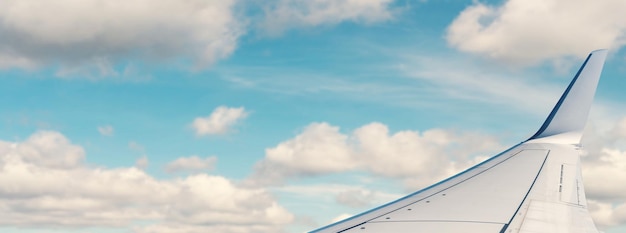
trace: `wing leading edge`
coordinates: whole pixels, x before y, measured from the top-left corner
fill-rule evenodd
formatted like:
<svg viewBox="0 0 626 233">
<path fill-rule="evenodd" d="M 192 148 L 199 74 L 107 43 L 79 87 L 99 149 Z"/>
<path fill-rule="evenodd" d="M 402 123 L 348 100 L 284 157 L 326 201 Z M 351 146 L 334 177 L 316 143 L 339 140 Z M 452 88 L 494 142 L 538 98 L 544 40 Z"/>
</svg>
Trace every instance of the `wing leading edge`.
<svg viewBox="0 0 626 233">
<path fill-rule="evenodd" d="M 540 129 L 529 139 L 467 170 L 436 184 L 384 205 L 342 221 L 311 231 L 311 233 L 337 233 L 432 232 L 444 233 L 463 232 L 502 233 L 552 233 L 556 232 L 579 233 L 598 232 L 587 210 L 587 206 L 580 169 L 579 144 L 607 52 L 606 50 L 597 50 L 590 54 Z"/>
</svg>

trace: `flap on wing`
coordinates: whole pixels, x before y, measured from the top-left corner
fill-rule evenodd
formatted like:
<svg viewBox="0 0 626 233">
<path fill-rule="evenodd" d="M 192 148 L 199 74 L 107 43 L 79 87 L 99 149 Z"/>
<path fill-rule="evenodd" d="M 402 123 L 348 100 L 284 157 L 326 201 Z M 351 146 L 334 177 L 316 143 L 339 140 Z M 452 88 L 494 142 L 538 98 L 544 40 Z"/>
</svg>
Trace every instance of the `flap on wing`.
<svg viewBox="0 0 626 233">
<path fill-rule="evenodd" d="M 340 232 L 343 233 L 379 233 L 383 232 L 398 233 L 432 232 L 433 233 L 447 233 L 470 232 L 499 232 L 503 229 L 505 224 L 495 223 L 467 222 L 396 222 L 392 224 L 384 223 L 374 223 L 356 227 Z"/>
</svg>

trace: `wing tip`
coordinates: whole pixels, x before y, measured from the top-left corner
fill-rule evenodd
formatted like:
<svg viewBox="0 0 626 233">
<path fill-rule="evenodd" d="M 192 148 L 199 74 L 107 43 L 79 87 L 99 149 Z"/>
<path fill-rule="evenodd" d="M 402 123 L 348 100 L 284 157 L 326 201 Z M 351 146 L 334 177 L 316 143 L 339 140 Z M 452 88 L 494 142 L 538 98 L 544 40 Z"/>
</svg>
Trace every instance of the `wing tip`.
<svg viewBox="0 0 626 233">
<path fill-rule="evenodd" d="M 551 112 L 538 131 L 530 138 L 526 141 L 536 141 L 567 144 L 579 144 L 587 119 L 589 111 L 601 73 L 608 50 L 606 49 L 599 49 L 591 52 L 588 56 Z"/>
<path fill-rule="evenodd" d="M 602 52 L 608 52 L 608 49 L 604 48 L 600 49 L 598 49 L 591 51 L 590 55 L 591 54 Z"/>
</svg>

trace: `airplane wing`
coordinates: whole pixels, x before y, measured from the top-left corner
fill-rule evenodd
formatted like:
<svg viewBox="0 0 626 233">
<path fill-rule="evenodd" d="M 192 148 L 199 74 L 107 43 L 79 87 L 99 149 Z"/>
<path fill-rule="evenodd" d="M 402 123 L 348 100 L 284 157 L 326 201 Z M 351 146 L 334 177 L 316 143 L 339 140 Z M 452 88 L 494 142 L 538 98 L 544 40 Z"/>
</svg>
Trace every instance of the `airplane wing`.
<svg viewBox="0 0 626 233">
<path fill-rule="evenodd" d="M 452 233 L 465 232 L 494 233 L 598 233 L 588 211 L 582 179 L 579 155 L 581 151 L 579 144 L 607 52 L 606 50 L 596 50 L 589 55 L 576 75 L 573 79 L 540 129 L 529 139 L 481 163 L 443 181 L 392 202 L 336 223 L 311 231 L 311 233 Z"/>
</svg>

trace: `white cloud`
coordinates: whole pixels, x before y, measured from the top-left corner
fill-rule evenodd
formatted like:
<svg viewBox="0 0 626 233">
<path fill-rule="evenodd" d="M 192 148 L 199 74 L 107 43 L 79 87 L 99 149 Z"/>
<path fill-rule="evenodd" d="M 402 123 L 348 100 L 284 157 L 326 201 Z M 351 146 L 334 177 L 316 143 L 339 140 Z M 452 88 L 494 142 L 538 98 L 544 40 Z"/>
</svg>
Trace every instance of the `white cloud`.
<svg viewBox="0 0 626 233">
<path fill-rule="evenodd" d="M 19 157 L 20 161 L 42 167 L 60 169 L 71 169 L 80 165 L 85 157 L 85 152 L 81 147 L 73 145 L 61 133 L 50 131 L 41 131 L 32 135 L 22 143 L 13 143 L 0 141 L 0 153 L 3 159 L 17 159 L 13 157 Z"/>
<path fill-rule="evenodd" d="M 615 149 L 604 148 L 599 154 L 590 155 L 583 160 L 587 163 L 583 167 L 584 176 L 587 190 L 587 193 L 597 199 L 608 200 L 626 200 L 626 187 L 623 185 L 614 185 L 617 184 L 626 184 L 626 151 L 622 151 Z"/>
<path fill-rule="evenodd" d="M 144 0 L 116 1 L 103 3 L 97 0 L 77 1 L 73 0 L 49 1 L 25 0 L 5 0 L 0 3 L 0 47 L 0 67 L 10 67 L 27 68 L 37 65 L 60 64 L 64 66 L 75 66 L 97 59 L 111 60 L 114 64 L 129 58 L 140 57 L 148 61 L 171 60 L 183 57 L 194 61 L 201 68 L 231 54 L 236 46 L 237 40 L 244 32 L 243 23 L 235 17 L 234 8 L 235 0 L 212 1 L 190 0 L 160 0 L 156 5 L 154 1 Z"/>
<path fill-rule="evenodd" d="M 215 109 L 209 116 L 205 117 L 201 117 L 195 118 L 191 126 L 192 126 L 198 136 L 216 134 L 223 134 L 228 133 L 232 126 L 241 120 L 247 117 L 248 114 L 243 107 L 236 108 L 232 108 L 224 106 L 220 106 Z"/>
<path fill-rule="evenodd" d="M 450 45 L 462 51 L 478 54 L 515 64 L 528 65 L 537 63 L 549 59 L 554 59 L 558 60 L 568 56 L 578 57 L 583 56 L 593 50 L 603 48 L 619 48 L 625 44 L 626 20 L 622 15 L 626 8 L 626 2 L 619 0 L 596 1 L 576 0 L 507 0 L 500 6 L 492 6 L 477 2 L 463 10 L 447 29 L 446 39 Z"/>
<path fill-rule="evenodd" d="M 589 197 L 596 200 L 606 202 L 622 202 L 626 203 L 626 188 L 622 185 L 615 185 L 626 183 L 626 128 L 623 127 L 626 120 L 626 116 L 616 120 L 599 119 L 604 123 L 610 126 L 605 128 L 598 127 L 591 121 L 592 124 L 586 129 L 582 142 L 585 147 L 585 153 L 581 158 L 583 165 L 582 167 L 586 191 Z"/>
<path fill-rule="evenodd" d="M 265 158 L 256 164 L 254 174 L 246 181 L 252 184 L 279 184 L 290 178 L 328 174 L 351 171 L 366 171 L 376 175 L 404 179 L 407 185 L 413 187 L 421 187 L 436 180 L 444 178 L 477 162 L 473 157 L 486 152 L 491 153 L 502 148 L 493 138 L 482 135 L 466 133 L 462 134 L 439 129 L 428 130 L 422 133 L 414 131 L 402 131 L 390 135 L 387 126 L 380 123 L 372 123 L 359 128 L 349 135 L 345 135 L 339 132 L 339 128 L 331 126 L 326 123 L 314 123 L 306 127 L 303 132 L 294 138 L 281 143 L 276 147 L 267 149 Z M 462 157 L 458 154 L 467 156 Z"/>
<path fill-rule="evenodd" d="M 282 194 L 289 194 L 303 199 L 300 201 L 311 200 L 326 201 L 328 205 L 339 204 L 357 209 L 360 208 L 383 204 L 401 197 L 403 196 L 401 194 L 389 193 L 378 190 L 372 190 L 356 185 L 328 184 L 320 184 L 316 185 L 290 185 L 272 188 L 272 190 Z M 333 199 L 329 199 L 329 197 L 334 197 Z"/>
<path fill-rule="evenodd" d="M 392 18 L 392 13 L 390 7 L 393 0 L 276 0 L 264 6 L 266 17 L 260 26 L 264 30 L 268 33 L 274 35 L 279 34 L 285 30 L 290 28 L 303 27 L 312 27 L 322 25 L 332 25 L 347 21 L 362 23 L 373 23 L 388 20 Z"/>
<path fill-rule="evenodd" d="M 437 174 L 448 160 L 443 152 L 445 147 L 451 142 L 443 130 L 437 130 L 427 131 L 421 134 L 413 131 L 402 131 L 390 136 L 387 126 L 379 123 L 373 123 L 357 129 L 353 134 L 358 142 L 359 148 L 357 152 L 361 160 L 367 161 L 369 169 L 376 174 L 380 174 L 391 177 L 404 177 L 415 175 L 430 180 L 432 174 Z"/>
<path fill-rule="evenodd" d="M 197 156 L 191 156 L 189 157 L 182 157 L 175 160 L 167 164 L 165 168 L 165 172 L 172 173 L 189 171 L 193 172 L 204 171 L 212 170 L 217 162 L 217 157 L 213 156 L 204 158 L 201 158 Z"/>
<path fill-rule="evenodd" d="M 599 229 L 603 229 L 607 230 L 615 226 L 626 223 L 626 203 L 622 202 L 620 203 L 602 202 L 604 201 L 589 200 L 588 202 L 589 210 L 596 225 Z"/>
<path fill-rule="evenodd" d="M 37 65 L 31 60 L 27 58 L 22 56 L 10 55 L 0 53 L 0 69 L 16 68 L 25 69 L 32 69 L 36 67 Z"/>
<path fill-rule="evenodd" d="M 258 22 L 262 32 L 276 35 L 289 28 L 332 25 L 347 21 L 366 24 L 388 20 L 393 17 L 390 7 L 393 0 L 299 0 L 247 1 L 228 0 L 214 1 L 192 0 L 133 0 L 108 2 L 104 4 L 98 0 L 61 0 L 52 2 L 32 0 L 5 0 L 0 3 L 0 69 L 16 68 L 29 69 L 51 65 L 60 67 L 57 76 L 65 78 L 128 78 L 118 69 L 130 60 L 138 58 L 145 62 L 155 62 L 184 60 L 194 62 L 194 68 L 205 68 L 219 60 L 230 56 L 236 48 L 240 37 L 248 32 L 248 22 Z M 264 13 L 245 15 L 238 11 L 243 8 L 262 8 Z"/>
<path fill-rule="evenodd" d="M 626 140 L 626 117 L 625 117 L 620 120 L 616 121 L 618 122 L 614 124 L 610 132 L 608 132 L 608 136 L 609 135 L 615 139 L 615 141 L 620 140 Z"/>
<path fill-rule="evenodd" d="M 281 182 L 285 177 L 304 175 L 317 175 L 350 170 L 356 167 L 352 157 L 350 149 L 347 143 L 347 136 L 340 133 L 338 127 L 334 127 L 326 123 L 314 123 L 306 127 L 307 128 L 301 134 L 290 140 L 281 143 L 273 148 L 266 149 L 266 158 L 256 165 L 256 172 L 259 177 L 268 182 Z"/>
<path fill-rule="evenodd" d="M 114 128 L 112 126 L 108 125 L 103 125 L 105 126 L 99 126 L 97 129 L 100 134 L 104 136 L 113 136 L 114 132 Z"/>
<path fill-rule="evenodd" d="M 29 228 L 52 227 L 58 228 L 97 227 L 113 227 L 143 232 L 280 232 L 283 226 L 292 220 L 293 216 L 276 202 L 266 189 L 244 188 L 223 177 L 203 174 L 192 175 L 171 180 L 159 180 L 134 167 L 113 169 L 93 167 L 80 162 L 84 155 L 82 148 L 73 144 L 59 133 L 44 131 L 35 134 L 23 142 L 0 142 L 0 225 Z"/>
<path fill-rule="evenodd" d="M 485 158 L 485 154 L 491 156 L 503 147 L 497 143 L 495 138 L 475 133 L 460 133 L 449 130 L 439 129 L 431 129 L 423 132 L 411 131 L 402 131 L 390 134 L 387 126 L 379 123 L 371 123 L 354 131 L 353 136 L 358 142 L 357 159 L 363 162 L 364 168 L 375 174 L 390 177 L 404 178 L 406 185 L 412 188 L 422 187 L 452 175 L 475 164 Z"/>
<path fill-rule="evenodd" d="M 249 182 L 257 184 L 277 184 L 283 182 L 285 178 L 298 176 L 315 175 L 325 174 L 350 170 L 356 168 L 357 164 L 353 161 L 351 149 L 347 144 L 348 137 L 340 133 L 338 128 L 325 123 L 313 123 L 306 127 L 302 133 L 294 138 L 281 143 L 275 147 L 266 149 L 266 157 L 255 165 L 255 173 Z"/>
</svg>

